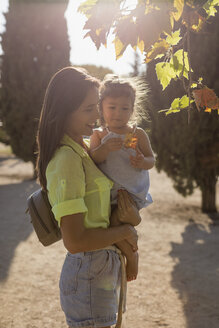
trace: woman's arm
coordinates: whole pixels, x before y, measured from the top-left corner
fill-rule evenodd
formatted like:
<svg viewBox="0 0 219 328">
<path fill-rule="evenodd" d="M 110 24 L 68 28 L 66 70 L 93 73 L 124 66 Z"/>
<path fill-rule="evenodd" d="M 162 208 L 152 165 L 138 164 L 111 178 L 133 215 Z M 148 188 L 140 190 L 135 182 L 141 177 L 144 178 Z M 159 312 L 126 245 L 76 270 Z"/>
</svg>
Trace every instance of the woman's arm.
<svg viewBox="0 0 219 328">
<path fill-rule="evenodd" d="M 80 213 L 77 214 L 69 215 L 62 217 L 61 222 L 61 231 L 64 245 L 70 253 L 75 253 L 89 251 L 98 249 L 106 247 L 114 244 L 122 240 L 126 239 L 131 240 L 132 246 L 137 249 L 137 233 L 134 227 L 128 224 L 124 224 L 120 226 L 115 227 L 103 228 L 90 228 L 88 229 L 84 227 L 84 214 Z"/>
<path fill-rule="evenodd" d="M 123 142 L 121 138 L 113 138 L 109 139 L 103 144 L 101 144 L 101 138 L 99 132 L 100 131 L 94 130 L 90 140 L 90 155 L 94 162 L 98 164 L 99 163 L 101 163 L 105 161 L 109 153 L 109 152 L 113 151 L 118 150 L 122 147 Z"/>
<path fill-rule="evenodd" d="M 154 165 L 155 163 L 155 159 L 148 136 L 144 130 L 139 128 L 137 128 L 136 132 L 138 140 L 138 146 L 136 150 L 137 153 L 136 156 L 132 156 L 130 157 L 131 165 L 136 168 L 147 170 L 151 169 Z"/>
</svg>

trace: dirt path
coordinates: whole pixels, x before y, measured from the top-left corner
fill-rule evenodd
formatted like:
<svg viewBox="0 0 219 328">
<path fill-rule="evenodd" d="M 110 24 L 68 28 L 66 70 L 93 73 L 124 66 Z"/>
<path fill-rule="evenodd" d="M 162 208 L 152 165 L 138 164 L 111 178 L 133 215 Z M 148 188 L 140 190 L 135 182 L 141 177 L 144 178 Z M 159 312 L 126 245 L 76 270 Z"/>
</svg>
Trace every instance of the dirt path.
<svg viewBox="0 0 219 328">
<path fill-rule="evenodd" d="M 175 192 L 170 181 L 165 174 L 159 174 L 153 169 L 151 175 L 151 191 L 154 201 L 153 205 L 142 211 L 143 221 L 138 229 L 139 233 L 140 263 L 138 280 L 129 284 L 128 293 L 128 309 L 125 320 L 127 328 L 150 328 L 159 327 L 182 328 L 219 328 L 219 226 L 213 225 L 208 217 L 200 212 L 200 195 L 198 191 L 190 198 L 185 199 Z M 65 320 L 59 304 L 58 279 L 65 254 L 65 250 L 61 242 L 46 248 L 39 244 L 33 231 L 28 217 L 24 214 L 26 207 L 26 198 L 38 186 L 30 179 L 32 172 L 31 164 L 26 164 L 12 156 L 0 155 L 0 305 L 0 328 L 66 328 Z"/>
</svg>

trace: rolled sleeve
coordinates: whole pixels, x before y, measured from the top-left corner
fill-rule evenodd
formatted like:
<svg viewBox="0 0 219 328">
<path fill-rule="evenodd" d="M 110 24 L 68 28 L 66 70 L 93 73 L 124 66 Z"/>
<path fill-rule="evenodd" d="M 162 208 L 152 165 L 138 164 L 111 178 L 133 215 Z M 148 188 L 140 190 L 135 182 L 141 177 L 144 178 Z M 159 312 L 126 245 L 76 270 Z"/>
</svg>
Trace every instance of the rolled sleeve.
<svg viewBox="0 0 219 328">
<path fill-rule="evenodd" d="M 70 200 L 63 202 L 59 203 L 53 206 L 52 208 L 53 214 L 54 214 L 56 218 L 60 218 L 64 216 L 79 213 L 83 213 L 88 211 L 83 198 L 81 198 L 79 199 Z"/>
</svg>

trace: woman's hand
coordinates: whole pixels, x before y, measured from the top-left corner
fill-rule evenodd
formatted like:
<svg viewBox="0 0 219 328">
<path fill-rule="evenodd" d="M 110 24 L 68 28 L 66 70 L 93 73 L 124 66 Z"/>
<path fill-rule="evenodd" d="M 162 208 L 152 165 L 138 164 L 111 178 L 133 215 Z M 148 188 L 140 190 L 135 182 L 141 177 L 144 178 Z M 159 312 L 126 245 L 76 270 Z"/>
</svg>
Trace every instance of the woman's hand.
<svg viewBox="0 0 219 328">
<path fill-rule="evenodd" d="M 90 251 L 106 247 L 127 239 L 128 243 L 132 246 L 133 251 L 137 251 L 137 241 L 138 239 L 137 232 L 134 227 L 129 224 L 120 224 L 119 226 L 115 226 L 107 228 L 84 228 L 84 214 L 82 213 L 75 214 L 69 215 L 62 217 L 61 222 L 61 227 L 62 237 L 64 245 L 69 252 L 73 254 L 80 252 Z"/>
<path fill-rule="evenodd" d="M 138 210 L 134 201 L 130 195 L 126 190 L 119 190 L 118 193 L 118 211 L 119 221 L 123 223 L 128 223 L 134 226 L 138 225 L 141 221 L 141 218 Z"/>
</svg>

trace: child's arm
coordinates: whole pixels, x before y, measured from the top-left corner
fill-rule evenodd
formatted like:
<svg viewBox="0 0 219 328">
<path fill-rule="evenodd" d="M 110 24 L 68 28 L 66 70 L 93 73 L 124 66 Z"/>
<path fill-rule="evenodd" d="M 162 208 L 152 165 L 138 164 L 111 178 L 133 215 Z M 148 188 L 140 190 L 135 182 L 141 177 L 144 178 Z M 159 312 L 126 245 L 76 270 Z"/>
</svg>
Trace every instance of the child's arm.
<svg viewBox="0 0 219 328">
<path fill-rule="evenodd" d="M 94 130 L 90 140 L 90 155 L 96 164 L 97 163 L 101 163 L 105 161 L 109 153 L 109 152 L 113 151 L 118 150 L 122 147 L 123 142 L 121 138 L 112 138 L 108 140 L 103 144 L 101 144 L 101 139 L 100 132 L 96 130 Z"/>
<path fill-rule="evenodd" d="M 155 163 L 155 159 L 148 136 L 144 130 L 140 128 L 137 128 L 136 132 L 138 140 L 138 145 L 136 151 L 136 156 L 132 156 L 130 157 L 131 165 L 136 168 L 147 170 L 151 169 L 154 165 Z"/>
</svg>

